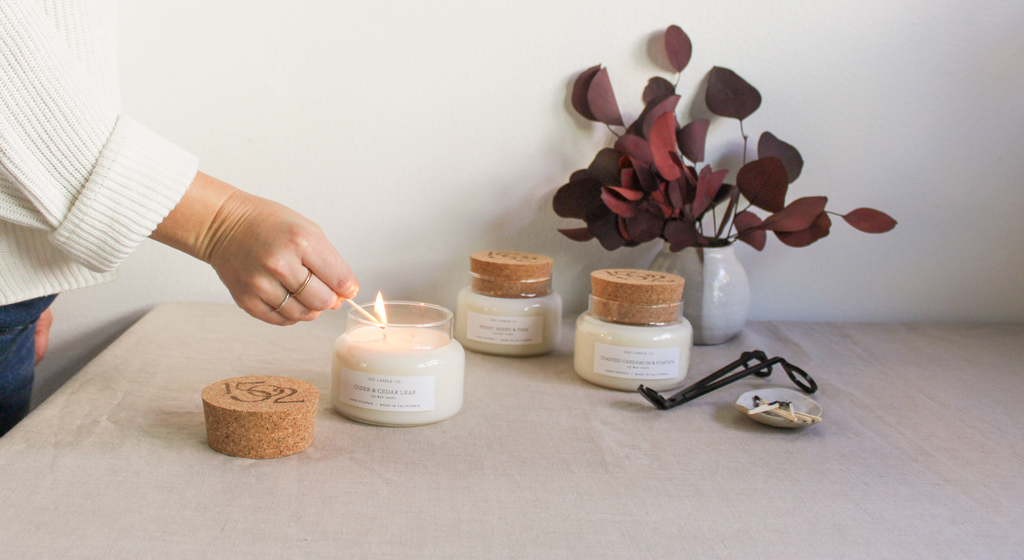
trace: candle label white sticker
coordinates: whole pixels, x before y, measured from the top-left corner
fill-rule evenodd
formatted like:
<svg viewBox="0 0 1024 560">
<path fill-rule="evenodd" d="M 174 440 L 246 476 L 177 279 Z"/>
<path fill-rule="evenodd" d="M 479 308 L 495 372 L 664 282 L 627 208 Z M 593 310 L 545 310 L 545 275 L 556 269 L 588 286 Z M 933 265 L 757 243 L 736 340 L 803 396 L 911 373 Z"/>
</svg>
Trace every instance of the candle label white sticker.
<svg viewBox="0 0 1024 560">
<path fill-rule="evenodd" d="M 544 316 L 512 317 L 488 315 L 471 312 L 467 312 L 467 338 L 471 340 L 496 344 L 517 345 L 537 344 L 543 342 Z"/>
<path fill-rule="evenodd" d="M 346 368 L 341 368 L 340 400 L 351 405 L 369 409 L 395 411 L 433 411 L 435 406 L 435 388 L 436 376 L 392 376 L 367 373 Z"/>
<path fill-rule="evenodd" d="M 678 377 L 679 373 L 680 347 L 664 348 L 642 348 L 624 347 L 595 343 L 594 364 L 594 373 L 616 377 L 636 379 L 664 379 Z"/>
</svg>

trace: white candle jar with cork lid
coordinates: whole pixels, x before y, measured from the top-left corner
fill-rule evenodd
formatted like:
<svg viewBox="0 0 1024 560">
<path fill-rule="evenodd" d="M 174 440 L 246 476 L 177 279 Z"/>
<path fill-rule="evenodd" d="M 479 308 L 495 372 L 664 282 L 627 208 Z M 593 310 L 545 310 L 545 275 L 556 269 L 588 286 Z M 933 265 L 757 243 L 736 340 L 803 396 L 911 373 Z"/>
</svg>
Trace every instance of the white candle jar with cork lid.
<svg viewBox="0 0 1024 560">
<path fill-rule="evenodd" d="M 640 383 L 659 391 L 675 389 L 683 385 L 688 369 L 694 329 L 681 314 L 684 279 L 672 274 L 643 270 L 609 269 L 592 272 L 592 290 L 589 309 L 580 316 L 576 325 L 574 367 L 580 377 L 599 386 L 626 391 L 635 391 Z"/>
<path fill-rule="evenodd" d="M 470 256 L 471 285 L 463 289 L 458 296 L 455 330 L 455 337 L 465 348 L 476 352 L 507 356 L 533 356 L 547 353 L 554 349 L 560 335 L 562 311 L 561 297 L 551 289 L 551 271 L 553 260 L 547 256 L 521 252 L 486 251 L 474 253 Z"/>
</svg>

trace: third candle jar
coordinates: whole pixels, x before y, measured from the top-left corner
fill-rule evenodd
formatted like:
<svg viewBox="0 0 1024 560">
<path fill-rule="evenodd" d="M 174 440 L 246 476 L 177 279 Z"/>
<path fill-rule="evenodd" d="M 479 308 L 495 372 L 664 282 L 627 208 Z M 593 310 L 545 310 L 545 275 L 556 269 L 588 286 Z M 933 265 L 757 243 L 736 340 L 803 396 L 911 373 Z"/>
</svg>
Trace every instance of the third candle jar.
<svg viewBox="0 0 1024 560">
<path fill-rule="evenodd" d="M 688 369 L 693 337 L 692 327 L 681 314 L 684 279 L 668 273 L 627 269 L 609 269 L 592 272 L 592 290 L 589 309 L 580 316 L 576 326 L 574 364 L 576 373 L 584 379 L 599 386 L 626 391 L 635 391 L 640 383 L 659 391 L 675 389 L 683 385 Z"/>
<path fill-rule="evenodd" d="M 547 353 L 554 349 L 560 335 L 562 312 L 562 299 L 551 287 L 552 259 L 546 256 L 521 252 L 499 251 L 474 252 L 470 257 L 471 285 L 463 289 L 458 296 L 455 337 L 466 349 L 483 353 L 508 356 L 533 356 Z"/>
</svg>

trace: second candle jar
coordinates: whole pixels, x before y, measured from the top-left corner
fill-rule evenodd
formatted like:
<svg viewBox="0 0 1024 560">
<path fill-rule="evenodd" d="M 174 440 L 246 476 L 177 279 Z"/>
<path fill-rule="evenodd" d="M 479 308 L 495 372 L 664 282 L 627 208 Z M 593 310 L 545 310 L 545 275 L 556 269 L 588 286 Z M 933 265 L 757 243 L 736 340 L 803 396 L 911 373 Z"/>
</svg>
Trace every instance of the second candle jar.
<svg viewBox="0 0 1024 560">
<path fill-rule="evenodd" d="M 560 296 L 551 289 L 551 277 L 552 259 L 546 256 L 521 252 L 497 251 L 474 252 L 470 257 L 471 285 L 463 289 L 458 296 L 455 337 L 466 349 L 483 353 L 508 356 L 533 356 L 547 353 L 554 349 L 560 335 L 562 304 Z"/>
<path fill-rule="evenodd" d="M 687 374 L 694 331 L 687 320 L 681 316 L 681 300 L 685 280 L 679 276 L 645 270 L 611 269 L 593 272 L 589 310 L 579 317 L 576 328 L 574 366 L 578 375 L 589 382 L 605 387 L 625 391 L 635 391 L 640 383 L 659 391 L 674 389 L 682 385 Z"/>
</svg>

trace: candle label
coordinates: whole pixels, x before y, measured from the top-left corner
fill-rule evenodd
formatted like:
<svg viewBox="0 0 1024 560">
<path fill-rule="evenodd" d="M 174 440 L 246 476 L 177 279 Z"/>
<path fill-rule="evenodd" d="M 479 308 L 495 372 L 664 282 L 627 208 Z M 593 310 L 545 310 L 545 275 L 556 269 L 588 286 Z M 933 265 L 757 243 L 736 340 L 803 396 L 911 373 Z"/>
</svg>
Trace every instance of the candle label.
<svg viewBox="0 0 1024 560">
<path fill-rule="evenodd" d="M 366 373 L 341 367 L 340 400 L 351 405 L 369 409 L 395 411 L 430 411 L 434 410 L 436 376 L 392 376 Z"/>
<path fill-rule="evenodd" d="M 543 342 L 544 316 L 514 317 L 498 316 L 475 313 L 470 311 L 467 315 L 467 338 L 471 340 L 496 344 L 515 345 L 538 344 Z"/>
<path fill-rule="evenodd" d="M 594 373 L 616 377 L 636 379 L 663 379 L 679 377 L 679 373 L 680 347 L 662 348 L 642 348 L 624 347 L 595 343 Z"/>
</svg>

